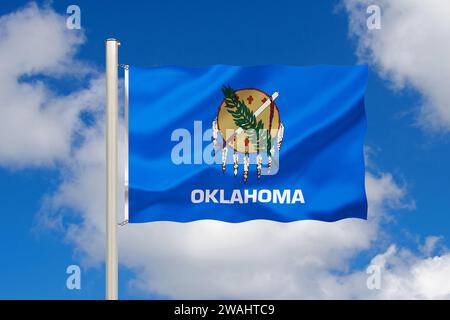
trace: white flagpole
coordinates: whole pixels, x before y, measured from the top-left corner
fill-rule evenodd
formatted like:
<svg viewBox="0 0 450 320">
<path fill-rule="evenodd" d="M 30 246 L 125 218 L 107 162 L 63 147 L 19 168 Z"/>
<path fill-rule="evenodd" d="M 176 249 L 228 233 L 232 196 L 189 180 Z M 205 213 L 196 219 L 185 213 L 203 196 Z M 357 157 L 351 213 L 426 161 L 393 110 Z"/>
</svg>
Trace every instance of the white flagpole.
<svg viewBox="0 0 450 320">
<path fill-rule="evenodd" d="M 115 39 L 107 39 L 106 42 L 106 162 L 107 166 L 106 179 L 107 190 L 106 199 L 106 300 L 118 300 L 118 258 L 117 235 L 117 208 L 118 168 L 118 46 L 121 44 Z"/>
<path fill-rule="evenodd" d="M 124 65 L 124 119 L 125 133 L 124 154 L 125 172 L 124 176 L 125 192 L 124 220 L 123 223 L 128 223 L 129 214 L 128 199 L 128 178 L 129 174 L 128 167 L 129 158 L 128 160 L 129 144 L 128 145 L 129 118 L 129 65 Z"/>
</svg>

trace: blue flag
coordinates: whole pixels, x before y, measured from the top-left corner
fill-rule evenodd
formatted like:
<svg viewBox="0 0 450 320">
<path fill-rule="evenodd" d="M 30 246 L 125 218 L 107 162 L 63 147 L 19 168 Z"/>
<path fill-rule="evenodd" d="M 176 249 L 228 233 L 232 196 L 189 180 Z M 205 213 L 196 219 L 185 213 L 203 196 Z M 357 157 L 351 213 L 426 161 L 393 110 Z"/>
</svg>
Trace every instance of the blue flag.
<svg viewBox="0 0 450 320">
<path fill-rule="evenodd" d="M 148 68 L 129 67 L 129 222 L 169 221 L 184 222 L 206 219 L 234 222 L 263 219 L 285 222 L 308 219 L 331 221 L 347 218 L 367 218 L 367 208 L 363 148 L 366 126 L 364 99 L 368 71 L 366 65 L 297 67 L 277 65 L 247 67 L 217 65 L 197 68 L 171 66 Z"/>
</svg>

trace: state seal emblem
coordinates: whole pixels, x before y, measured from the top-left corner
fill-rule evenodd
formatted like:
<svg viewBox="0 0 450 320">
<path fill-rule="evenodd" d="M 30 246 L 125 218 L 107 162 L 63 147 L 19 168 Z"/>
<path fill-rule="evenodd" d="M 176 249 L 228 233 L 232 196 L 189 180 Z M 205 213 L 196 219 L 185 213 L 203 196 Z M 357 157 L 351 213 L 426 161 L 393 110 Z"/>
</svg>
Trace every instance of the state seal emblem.
<svg viewBox="0 0 450 320">
<path fill-rule="evenodd" d="M 215 155 L 222 151 L 222 173 L 226 170 L 227 159 L 229 150 L 233 152 L 232 156 L 233 170 L 234 176 L 237 176 L 239 167 L 240 156 L 242 157 L 243 163 L 243 175 L 244 183 L 247 182 L 250 162 L 250 155 L 253 155 L 257 170 L 257 178 L 260 179 L 263 159 L 262 154 L 267 155 L 267 171 L 270 172 L 272 165 L 272 159 L 275 152 L 280 150 L 284 132 L 284 127 L 280 120 L 280 113 L 275 100 L 278 96 L 278 91 L 270 95 L 256 88 L 246 88 L 236 90 L 229 86 L 222 86 L 222 92 L 224 97 L 219 107 L 217 115 L 212 124 L 213 133 L 212 142 Z M 219 133 L 221 138 L 219 142 Z"/>
</svg>

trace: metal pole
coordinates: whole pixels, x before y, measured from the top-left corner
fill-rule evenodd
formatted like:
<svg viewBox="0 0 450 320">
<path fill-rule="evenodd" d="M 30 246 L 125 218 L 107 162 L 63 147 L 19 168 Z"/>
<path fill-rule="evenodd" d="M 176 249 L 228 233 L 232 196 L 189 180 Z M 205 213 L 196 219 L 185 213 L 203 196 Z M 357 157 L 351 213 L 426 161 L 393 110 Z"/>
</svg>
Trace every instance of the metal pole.
<svg viewBox="0 0 450 320">
<path fill-rule="evenodd" d="M 128 157 L 129 149 L 128 139 L 129 123 L 129 82 L 129 65 L 124 65 L 124 118 L 125 134 L 124 153 L 125 173 L 125 177 L 124 181 L 125 187 L 125 202 L 124 223 L 127 223 L 129 218 L 128 195 L 128 183 L 129 171 L 128 167 L 129 161 Z"/>
<path fill-rule="evenodd" d="M 106 162 L 107 166 L 106 179 L 107 190 L 106 199 L 106 300 L 118 300 L 118 259 L 117 236 L 117 208 L 118 168 L 118 46 L 121 44 L 115 39 L 107 39 L 106 42 Z"/>
</svg>

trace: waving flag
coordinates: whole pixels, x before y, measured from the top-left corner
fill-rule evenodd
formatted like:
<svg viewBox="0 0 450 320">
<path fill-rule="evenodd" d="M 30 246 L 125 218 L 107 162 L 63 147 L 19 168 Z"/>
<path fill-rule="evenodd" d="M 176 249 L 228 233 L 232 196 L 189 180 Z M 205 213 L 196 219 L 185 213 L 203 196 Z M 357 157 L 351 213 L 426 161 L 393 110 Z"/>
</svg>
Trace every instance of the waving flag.
<svg viewBox="0 0 450 320">
<path fill-rule="evenodd" d="M 367 205 L 364 182 L 365 174 L 363 148 L 366 125 L 364 106 L 364 95 L 367 79 L 367 65 L 297 67 L 276 65 L 270 66 L 240 67 L 218 65 L 209 67 L 193 68 L 181 67 L 129 68 L 129 222 L 169 221 L 186 222 L 203 219 L 239 222 L 257 219 L 264 219 L 286 222 L 308 219 L 334 221 L 345 218 L 367 218 Z"/>
</svg>

